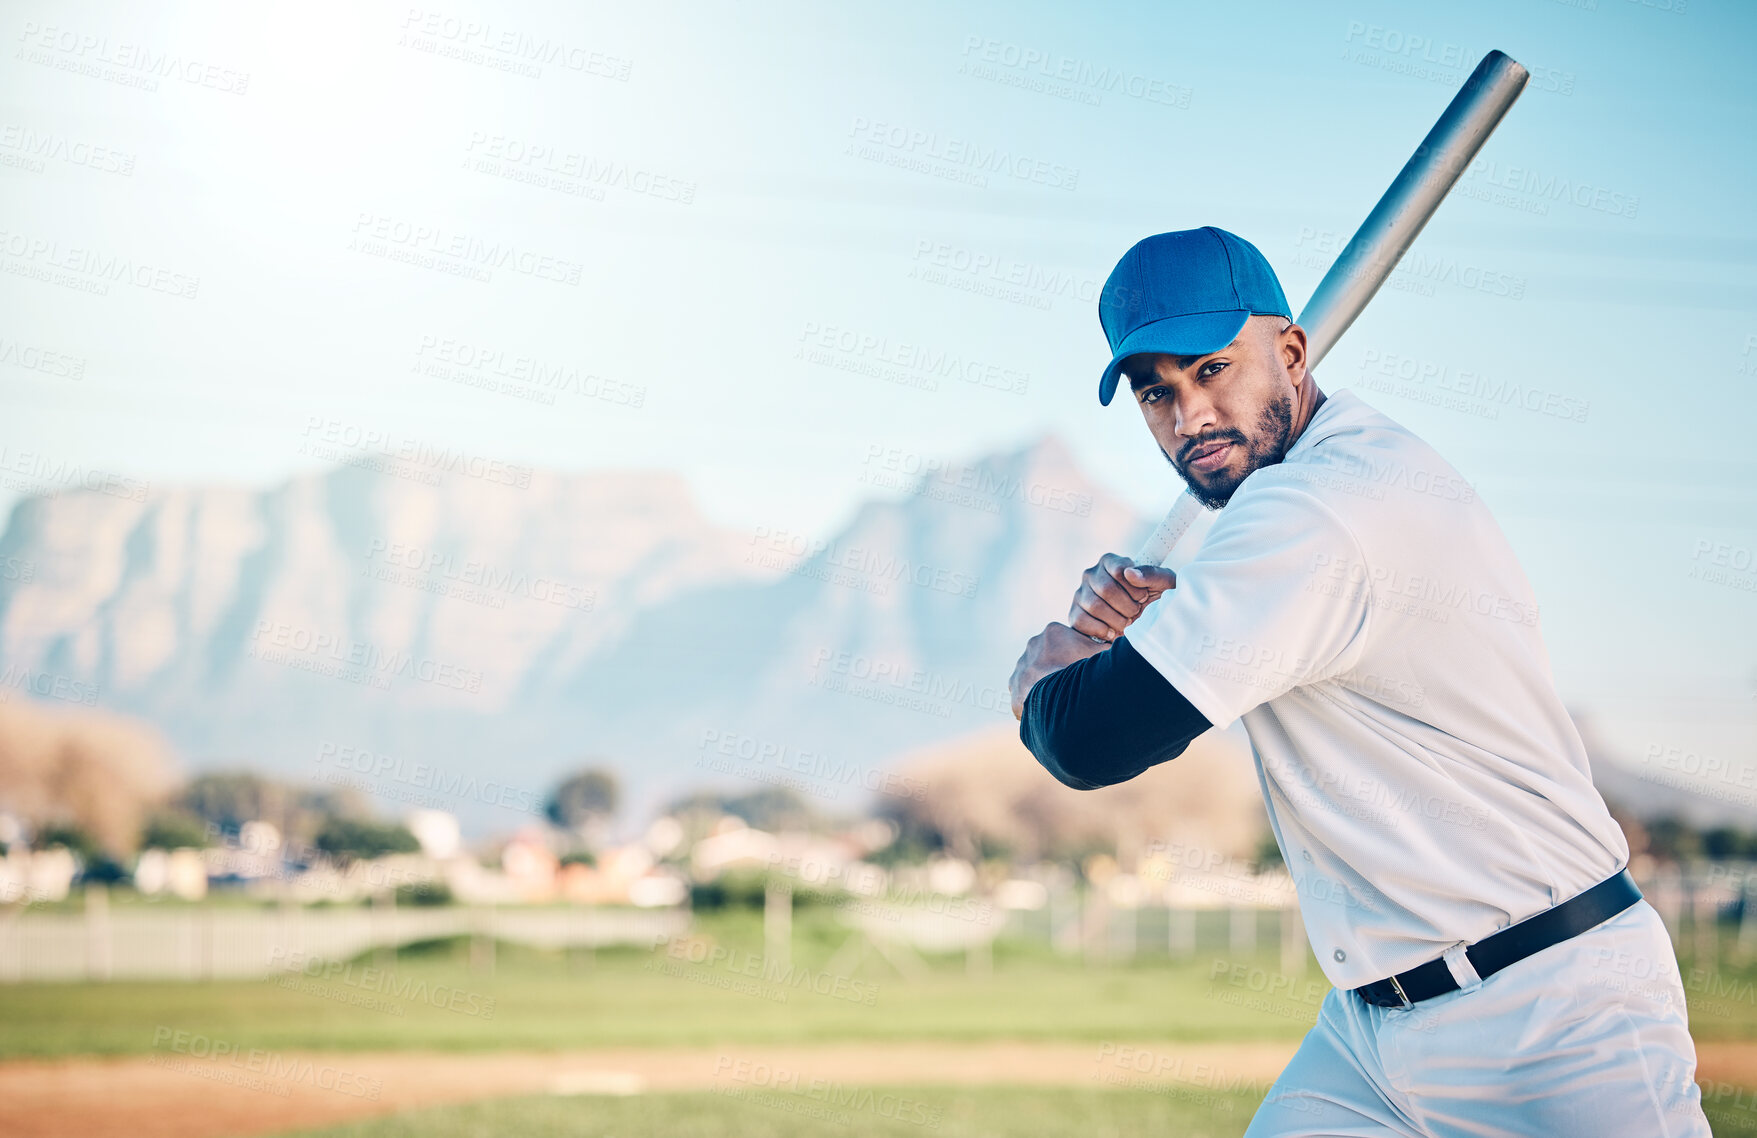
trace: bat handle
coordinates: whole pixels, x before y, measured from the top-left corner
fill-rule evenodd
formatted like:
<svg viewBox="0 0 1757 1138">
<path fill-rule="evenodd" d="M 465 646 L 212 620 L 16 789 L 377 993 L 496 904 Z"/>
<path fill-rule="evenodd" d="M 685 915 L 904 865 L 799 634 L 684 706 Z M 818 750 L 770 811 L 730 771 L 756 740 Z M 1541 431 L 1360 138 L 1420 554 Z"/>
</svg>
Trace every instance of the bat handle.
<svg viewBox="0 0 1757 1138">
<path fill-rule="evenodd" d="M 1186 490 L 1179 497 L 1167 514 L 1140 549 L 1133 561 L 1139 564 L 1162 565 L 1202 511 L 1202 504 Z"/>
</svg>

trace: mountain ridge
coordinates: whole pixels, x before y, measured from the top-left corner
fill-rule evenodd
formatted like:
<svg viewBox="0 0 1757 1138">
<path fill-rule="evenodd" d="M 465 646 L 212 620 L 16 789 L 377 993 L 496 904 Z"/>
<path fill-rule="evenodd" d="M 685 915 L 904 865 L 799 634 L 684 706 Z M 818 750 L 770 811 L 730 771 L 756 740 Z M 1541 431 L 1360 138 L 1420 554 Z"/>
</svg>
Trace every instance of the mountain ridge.
<svg viewBox="0 0 1757 1138">
<path fill-rule="evenodd" d="M 1078 573 L 1100 550 L 1124 546 L 1143 525 L 1121 502 L 1087 479 L 1063 441 L 1050 437 L 972 461 L 873 462 L 874 491 L 828 539 L 809 539 L 711 522 L 681 476 L 638 471 L 528 472 L 519 481 L 423 472 L 383 462 L 351 463 L 264 487 L 153 486 L 134 499 L 81 490 L 18 501 L 0 538 L 0 556 L 31 566 L 28 579 L 0 579 L 0 666 L 79 685 L 100 706 L 155 722 L 196 769 L 245 762 L 294 778 L 313 776 L 325 749 L 422 756 L 445 768 L 513 780 L 534 792 L 583 756 L 601 755 L 625 770 L 634 800 L 699 782 L 703 738 L 764 738 L 770 747 L 831 749 L 869 766 L 1005 715 L 1004 680 L 1025 634 L 1062 613 Z"/>
</svg>

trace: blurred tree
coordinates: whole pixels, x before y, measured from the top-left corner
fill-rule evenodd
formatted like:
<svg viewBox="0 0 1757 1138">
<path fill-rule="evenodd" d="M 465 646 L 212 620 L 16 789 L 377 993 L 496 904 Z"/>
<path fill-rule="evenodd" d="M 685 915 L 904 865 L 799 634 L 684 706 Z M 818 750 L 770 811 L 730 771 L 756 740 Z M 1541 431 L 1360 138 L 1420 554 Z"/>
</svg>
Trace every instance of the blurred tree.
<svg viewBox="0 0 1757 1138">
<path fill-rule="evenodd" d="M 1702 850 L 1706 857 L 1717 860 L 1725 860 L 1741 856 L 1745 845 L 1744 835 L 1736 828 L 1723 826 L 1708 830 L 1702 836 Z"/>
<path fill-rule="evenodd" d="M 673 801 L 665 811 L 684 823 L 686 832 L 702 829 L 726 814 L 737 817 L 753 828 L 773 832 L 785 830 L 812 830 L 820 827 L 825 819 L 800 795 L 788 787 L 765 787 L 740 794 L 730 794 L 709 790 L 696 791 Z"/>
<path fill-rule="evenodd" d="M 82 860 L 88 860 L 99 854 L 98 846 L 84 830 L 77 825 L 61 822 L 44 826 L 37 833 L 34 844 L 39 849 L 64 847 Z"/>
<path fill-rule="evenodd" d="M 1280 848 L 1272 831 L 1263 834 L 1259 839 L 1253 859 L 1253 866 L 1257 873 L 1264 873 L 1271 869 L 1282 867 L 1284 862 Z"/>
<path fill-rule="evenodd" d="M 545 803 L 545 811 L 550 820 L 564 829 L 580 831 L 609 820 L 617 811 L 620 798 L 619 782 L 613 772 L 601 767 L 592 767 L 573 774 L 557 785 Z"/>
<path fill-rule="evenodd" d="M 1649 820 L 1646 825 L 1648 843 L 1647 851 L 1659 860 L 1685 861 L 1698 855 L 1701 850 L 1701 842 L 1699 834 L 1682 820 L 1670 816 Z"/>
<path fill-rule="evenodd" d="M 419 841 L 402 825 L 341 817 L 331 817 L 325 821 L 316 836 L 315 845 L 319 850 L 344 863 L 359 859 L 369 859 L 393 853 L 412 853 L 420 850 Z"/>
<path fill-rule="evenodd" d="M 454 896 L 448 884 L 443 881 L 423 881 L 398 885 L 395 890 L 396 904 L 423 907 L 443 906 L 453 904 Z"/>
<path fill-rule="evenodd" d="M 763 909 L 766 898 L 767 874 L 757 870 L 743 869 L 723 873 L 713 881 L 693 884 L 691 888 L 691 907 L 701 912 L 731 908 Z"/>
<path fill-rule="evenodd" d="M 879 865 L 912 864 L 921 862 L 947 849 L 947 837 L 940 829 L 933 812 L 916 799 L 887 796 L 876 804 L 874 815 L 895 825 L 897 837 L 891 844 L 871 855 L 871 860 Z"/>
<path fill-rule="evenodd" d="M 125 856 L 136 849 L 143 822 L 176 786 L 173 756 L 162 738 L 147 724 L 96 711 L 52 711 L 28 700 L 0 701 L 0 798 L 9 814 L 36 830 L 54 824 L 72 824 L 111 859 Z"/>
<path fill-rule="evenodd" d="M 40 850 L 60 846 L 72 852 L 80 863 L 79 879 L 86 882 L 112 883 L 128 879 L 128 873 L 108 852 L 103 846 L 77 824 L 55 823 L 46 826 L 38 833 L 35 844 Z"/>
<path fill-rule="evenodd" d="M 271 821 L 286 816 L 292 803 L 289 788 L 253 771 L 207 773 L 194 778 L 179 797 L 181 805 L 193 815 L 228 831 L 235 831 L 246 822 L 262 819 Z"/>
<path fill-rule="evenodd" d="M 162 810 L 149 817 L 141 841 L 142 848 L 156 848 L 168 850 L 180 848 L 204 849 L 209 843 L 211 831 L 203 819 L 190 812 L 179 810 Z"/>
<path fill-rule="evenodd" d="M 270 822 L 286 839 L 301 844 L 311 844 L 328 819 L 339 817 L 365 821 L 371 813 L 361 792 L 351 787 L 305 788 L 283 783 L 253 771 L 219 771 L 196 776 L 176 799 L 178 808 L 233 835 L 246 822 L 260 820 Z"/>
<path fill-rule="evenodd" d="M 721 798 L 721 803 L 726 813 L 739 817 L 754 828 L 774 832 L 786 830 L 810 830 L 818 820 L 818 813 L 800 794 L 789 787 L 762 787 L 746 793 Z"/>
</svg>

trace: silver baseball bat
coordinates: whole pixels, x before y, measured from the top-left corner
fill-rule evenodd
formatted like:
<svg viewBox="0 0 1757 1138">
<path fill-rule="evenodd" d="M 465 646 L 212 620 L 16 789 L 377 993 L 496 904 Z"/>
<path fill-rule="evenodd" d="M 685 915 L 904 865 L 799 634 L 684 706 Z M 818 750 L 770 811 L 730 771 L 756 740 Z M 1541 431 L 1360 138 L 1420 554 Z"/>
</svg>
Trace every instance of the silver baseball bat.
<svg viewBox="0 0 1757 1138">
<path fill-rule="evenodd" d="M 1318 285 L 1297 321 L 1307 331 L 1308 368 L 1315 367 L 1371 300 L 1523 90 L 1529 76 L 1527 69 L 1497 49 L 1483 58 Z M 1163 564 L 1199 514 L 1203 506 L 1186 489 L 1135 557 L 1136 564 Z"/>
</svg>

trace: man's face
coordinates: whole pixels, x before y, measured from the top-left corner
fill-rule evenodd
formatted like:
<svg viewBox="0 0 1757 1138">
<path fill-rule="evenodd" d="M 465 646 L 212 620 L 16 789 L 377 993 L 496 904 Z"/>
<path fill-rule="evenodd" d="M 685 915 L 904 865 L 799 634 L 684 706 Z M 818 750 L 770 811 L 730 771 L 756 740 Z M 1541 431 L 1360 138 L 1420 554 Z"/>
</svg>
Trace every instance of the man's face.
<svg viewBox="0 0 1757 1138">
<path fill-rule="evenodd" d="M 1225 505 L 1242 481 L 1256 469 L 1282 461 L 1291 440 L 1294 395 L 1305 378 L 1305 335 L 1302 329 L 1277 316 L 1251 316 L 1235 342 L 1216 352 L 1190 358 L 1149 352 L 1127 358 L 1123 367 L 1149 428 L 1166 457 L 1185 480 L 1194 496 L 1211 510 Z"/>
</svg>

